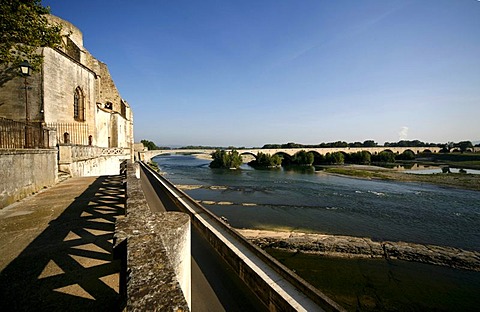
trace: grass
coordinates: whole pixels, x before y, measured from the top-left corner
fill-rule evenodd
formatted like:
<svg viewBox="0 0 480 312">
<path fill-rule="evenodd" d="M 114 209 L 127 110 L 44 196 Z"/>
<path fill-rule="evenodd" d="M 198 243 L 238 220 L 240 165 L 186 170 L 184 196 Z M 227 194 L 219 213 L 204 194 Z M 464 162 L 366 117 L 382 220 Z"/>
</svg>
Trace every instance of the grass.
<svg viewBox="0 0 480 312">
<path fill-rule="evenodd" d="M 336 174 L 350 176 L 354 177 L 370 179 L 374 178 L 379 179 L 389 179 L 391 178 L 381 173 L 374 170 L 367 170 L 361 169 L 363 170 L 348 168 L 349 167 L 342 168 L 338 167 L 334 167 L 332 168 L 327 168 L 323 171 L 327 173 Z"/>
<path fill-rule="evenodd" d="M 390 180 L 404 182 L 412 182 L 433 184 L 446 186 L 465 189 L 480 191 L 480 175 L 451 173 L 445 174 L 441 173 L 431 174 L 412 174 L 390 170 L 377 170 L 373 168 L 368 168 L 360 169 L 347 166 L 343 167 L 332 167 L 324 168 L 324 172 L 330 174 L 334 174 L 363 179 L 371 179 Z"/>
</svg>

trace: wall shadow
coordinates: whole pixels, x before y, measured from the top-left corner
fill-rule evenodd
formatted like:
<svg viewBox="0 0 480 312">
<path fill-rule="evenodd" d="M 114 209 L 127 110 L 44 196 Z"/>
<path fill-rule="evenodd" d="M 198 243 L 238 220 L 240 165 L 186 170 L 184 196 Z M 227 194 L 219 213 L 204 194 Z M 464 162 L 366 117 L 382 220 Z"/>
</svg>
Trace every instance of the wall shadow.
<svg viewBox="0 0 480 312">
<path fill-rule="evenodd" d="M 84 193 L 77 197 L 58 218 L 50 222 L 49 226 L 15 259 L 0 273 L 0 311 L 119 311 L 125 307 L 124 300 L 119 294 L 119 283 L 120 261 L 113 258 L 113 239 L 116 217 L 124 214 L 125 193 L 123 185 L 123 176 L 102 176 L 95 180 Z"/>
</svg>

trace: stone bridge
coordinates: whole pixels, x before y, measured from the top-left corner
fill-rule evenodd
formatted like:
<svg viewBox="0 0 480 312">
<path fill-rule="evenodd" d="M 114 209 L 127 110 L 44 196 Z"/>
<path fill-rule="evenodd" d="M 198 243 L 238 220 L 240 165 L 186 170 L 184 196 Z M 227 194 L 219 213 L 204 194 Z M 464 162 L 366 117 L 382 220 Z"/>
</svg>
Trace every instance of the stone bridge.
<svg viewBox="0 0 480 312">
<path fill-rule="evenodd" d="M 373 155 L 375 155 L 383 151 L 390 151 L 396 154 L 400 154 L 408 150 L 413 152 L 415 154 L 423 153 L 424 152 L 437 153 L 442 149 L 439 147 L 432 147 L 428 146 L 422 147 L 386 147 L 380 146 L 378 147 L 349 147 L 327 148 L 296 148 L 274 149 L 264 149 L 260 148 L 246 149 L 238 149 L 237 151 L 242 155 L 251 155 L 255 157 L 260 152 L 272 155 L 278 154 L 292 156 L 296 153 L 302 150 L 322 155 L 326 155 L 328 153 L 342 152 L 343 153 L 353 153 L 362 151 L 366 151 Z M 173 149 L 169 150 L 154 150 L 142 152 L 143 154 L 142 160 L 147 161 L 158 155 L 167 154 L 202 154 L 209 155 L 215 150 L 209 149 Z"/>
</svg>

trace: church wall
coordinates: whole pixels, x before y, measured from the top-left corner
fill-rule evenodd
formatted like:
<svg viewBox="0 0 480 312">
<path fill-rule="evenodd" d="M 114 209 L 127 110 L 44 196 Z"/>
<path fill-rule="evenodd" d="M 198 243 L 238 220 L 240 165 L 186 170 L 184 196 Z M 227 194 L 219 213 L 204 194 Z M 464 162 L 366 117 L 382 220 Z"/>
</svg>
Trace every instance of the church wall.
<svg viewBox="0 0 480 312">
<path fill-rule="evenodd" d="M 109 147 L 109 143 L 108 139 L 110 136 L 110 112 L 104 110 L 99 108 L 97 108 L 97 121 L 96 125 L 97 139 L 97 146 L 104 147 Z"/>
<path fill-rule="evenodd" d="M 87 125 L 88 129 L 88 135 L 92 135 L 93 139 L 93 145 L 96 144 L 97 137 L 95 131 L 96 104 L 95 93 L 95 73 L 75 62 L 64 55 L 52 49 L 46 48 L 44 50 L 45 58 L 43 68 L 44 78 L 43 82 L 45 110 L 45 123 L 66 123 Z M 84 95 L 85 117 L 85 121 L 79 122 L 74 119 L 74 95 L 77 87 L 81 88 Z"/>
</svg>

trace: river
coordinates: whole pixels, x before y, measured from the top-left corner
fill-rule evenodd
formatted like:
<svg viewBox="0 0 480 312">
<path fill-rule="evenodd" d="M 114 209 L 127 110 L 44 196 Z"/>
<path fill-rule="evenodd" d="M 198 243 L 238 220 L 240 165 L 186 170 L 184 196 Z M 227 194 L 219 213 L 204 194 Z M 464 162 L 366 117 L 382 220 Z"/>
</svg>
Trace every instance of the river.
<svg viewBox="0 0 480 312">
<path fill-rule="evenodd" d="M 183 188 L 185 192 L 216 214 L 225 217 L 232 226 L 238 228 L 276 229 L 367 237 L 377 240 L 402 241 L 455 247 L 469 250 L 480 251 L 480 192 L 413 183 L 356 179 L 319 173 L 311 169 L 295 170 L 256 170 L 244 164 L 240 170 L 209 169 L 209 160 L 198 159 L 194 156 L 164 155 L 154 158 L 167 179 Z M 373 262 L 377 269 L 363 283 L 371 283 L 377 273 L 389 280 L 392 270 L 391 263 L 354 260 L 331 261 L 317 257 L 298 256 L 294 262 L 290 256 L 276 252 L 275 256 L 300 273 L 306 267 L 306 263 L 316 263 L 313 267 L 330 267 L 323 270 L 323 278 L 313 274 L 312 264 L 308 272 L 302 272 L 304 278 L 330 295 L 350 310 L 390 310 L 383 299 L 389 295 L 377 293 L 381 289 L 390 289 L 384 285 L 374 287 L 376 296 L 371 294 L 364 299 L 357 289 L 348 294 L 339 294 L 339 289 L 330 289 L 323 282 L 328 279 L 325 272 L 344 267 L 344 271 L 354 270 L 365 280 L 365 267 L 371 268 Z M 421 281 L 428 285 L 430 280 L 428 272 L 436 276 L 442 276 L 440 285 L 458 284 L 462 294 L 467 294 L 467 299 L 463 298 L 460 302 L 470 302 L 464 308 L 480 304 L 476 294 L 480 288 L 480 273 L 399 262 L 395 262 L 397 279 L 420 281 L 420 276 L 427 276 Z M 425 298 L 416 300 L 410 298 L 406 302 L 391 299 L 393 310 L 401 306 L 414 310 L 451 310 L 449 305 L 444 302 L 425 306 L 416 302 L 425 302 Z M 459 305 L 453 300 L 447 300 L 453 309 Z M 421 287 L 438 287 L 438 277 L 434 286 Z M 407 279 L 405 271 L 411 272 Z M 445 294 L 438 299 L 445 300 Z M 429 292 L 428 298 L 434 296 Z"/>
</svg>

